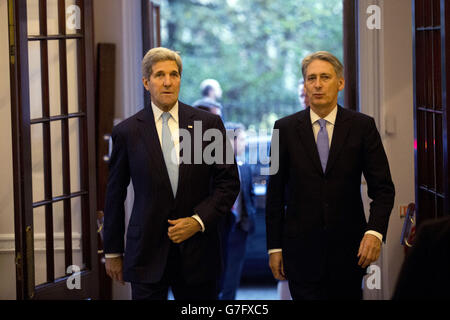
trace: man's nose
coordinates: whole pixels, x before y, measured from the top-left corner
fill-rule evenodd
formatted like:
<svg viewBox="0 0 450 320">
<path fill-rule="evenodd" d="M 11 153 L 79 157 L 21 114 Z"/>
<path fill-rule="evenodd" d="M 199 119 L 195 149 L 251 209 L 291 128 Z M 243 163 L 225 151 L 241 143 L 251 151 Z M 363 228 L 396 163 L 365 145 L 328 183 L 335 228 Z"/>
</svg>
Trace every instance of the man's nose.
<svg viewBox="0 0 450 320">
<path fill-rule="evenodd" d="M 171 78 L 169 77 L 171 76 L 167 76 L 164 78 L 163 85 L 167 87 L 170 86 L 171 86 L 172 82 Z"/>
<path fill-rule="evenodd" d="M 316 88 L 320 88 L 322 87 L 322 83 L 320 79 L 321 78 L 317 78 L 315 81 L 314 86 Z"/>
</svg>

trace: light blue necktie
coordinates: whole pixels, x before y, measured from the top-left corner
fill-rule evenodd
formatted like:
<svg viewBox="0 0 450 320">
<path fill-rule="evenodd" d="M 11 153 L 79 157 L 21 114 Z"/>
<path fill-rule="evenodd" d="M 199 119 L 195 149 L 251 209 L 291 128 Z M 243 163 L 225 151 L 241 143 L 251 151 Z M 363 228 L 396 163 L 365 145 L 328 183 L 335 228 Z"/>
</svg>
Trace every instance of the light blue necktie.
<svg viewBox="0 0 450 320">
<path fill-rule="evenodd" d="M 328 122 L 324 119 L 319 119 L 318 122 L 320 126 L 320 129 L 318 133 L 317 140 L 317 146 L 323 171 L 324 173 L 326 169 L 329 152 L 329 140 L 328 133 L 326 129 L 326 122 Z"/>
<path fill-rule="evenodd" d="M 175 197 L 177 191 L 178 179 L 178 170 L 179 168 L 176 162 L 176 158 L 172 161 L 172 150 L 174 149 L 174 145 L 168 124 L 168 121 L 171 116 L 169 112 L 164 112 L 161 117 L 162 117 L 162 149 L 165 162 L 171 185 L 174 196 Z"/>
</svg>

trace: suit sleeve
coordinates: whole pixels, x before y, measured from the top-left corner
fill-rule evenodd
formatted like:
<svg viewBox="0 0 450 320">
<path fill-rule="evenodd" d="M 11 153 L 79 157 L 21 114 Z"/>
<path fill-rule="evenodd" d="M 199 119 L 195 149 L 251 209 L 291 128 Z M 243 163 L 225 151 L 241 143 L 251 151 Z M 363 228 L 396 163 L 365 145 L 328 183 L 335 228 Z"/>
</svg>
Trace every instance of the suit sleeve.
<svg viewBox="0 0 450 320">
<path fill-rule="evenodd" d="M 367 182 L 368 190 L 368 195 L 372 200 L 370 204 L 370 213 L 367 230 L 373 230 L 382 234 L 385 242 L 389 219 L 394 203 L 395 191 L 394 185 L 392 181 L 387 157 L 385 153 L 381 139 L 374 121 L 371 117 L 364 134 L 364 154 L 363 173 Z"/>
<path fill-rule="evenodd" d="M 104 253 L 124 253 L 125 213 L 124 203 L 127 194 L 127 190 L 130 180 L 130 176 L 128 162 L 127 148 L 125 139 L 115 127 L 111 135 L 113 142 L 113 148 L 109 163 L 109 174 L 106 195 L 104 214 Z"/>
<path fill-rule="evenodd" d="M 272 168 L 277 160 L 278 162 L 278 170 L 269 176 L 266 198 L 266 225 L 267 247 L 268 250 L 282 248 L 282 237 L 285 206 L 285 189 L 287 181 L 286 171 L 288 170 L 286 160 L 287 162 L 287 154 L 286 139 L 283 138 L 283 132 L 277 121 L 274 126 L 274 134 L 277 130 L 279 134 L 278 139 L 277 139 L 275 134 L 272 135 L 270 161 L 270 165 Z"/>
<path fill-rule="evenodd" d="M 197 205 L 194 209 L 194 213 L 198 215 L 204 224 L 206 232 L 210 228 L 214 228 L 222 217 L 229 213 L 236 199 L 240 189 L 239 173 L 235 159 L 233 157 L 233 163 L 227 163 L 226 158 L 227 150 L 233 152 L 232 146 L 227 137 L 225 128 L 219 116 L 217 116 L 211 128 L 217 129 L 221 131 L 223 141 L 222 145 L 223 147 L 222 151 L 223 159 L 222 163 L 216 163 L 212 164 L 212 179 L 213 183 L 211 195 Z"/>
</svg>

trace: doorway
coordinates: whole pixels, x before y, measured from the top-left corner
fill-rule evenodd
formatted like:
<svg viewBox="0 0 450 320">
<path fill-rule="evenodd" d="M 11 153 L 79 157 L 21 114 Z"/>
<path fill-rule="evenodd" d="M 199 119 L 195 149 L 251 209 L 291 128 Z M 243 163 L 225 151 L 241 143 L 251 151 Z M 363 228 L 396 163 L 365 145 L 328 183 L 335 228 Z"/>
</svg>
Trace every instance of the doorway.
<svg viewBox="0 0 450 320">
<path fill-rule="evenodd" d="M 191 105 L 202 97 L 202 81 L 211 78 L 218 81 L 223 92 L 219 101 L 222 106 L 222 118 L 224 122 L 242 123 L 248 131 L 254 132 L 248 142 L 253 145 L 267 144 L 270 139 L 271 131 L 276 120 L 301 110 L 298 87 L 301 80 L 301 61 L 307 54 L 321 50 L 331 51 L 343 62 L 344 58 L 343 43 L 344 39 L 343 28 L 344 2 L 340 0 L 327 1 L 305 0 L 272 1 L 268 0 L 250 1 L 231 0 L 223 1 L 199 1 L 163 0 L 161 4 L 160 14 L 161 20 L 161 46 L 179 51 L 183 59 L 183 79 L 180 94 L 180 100 Z M 241 284 L 264 284 L 267 291 L 277 287 L 268 265 L 268 255 L 266 249 L 265 224 L 265 188 L 268 177 L 259 175 L 260 170 L 257 163 L 252 169 L 253 174 L 252 179 L 256 212 L 256 221 L 255 232 L 248 237 L 246 257 L 244 264 Z M 266 295 L 258 297 L 249 292 L 253 299 L 270 299 Z M 345 93 L 341 93 L 339 103 L 343 106 Z M 247 151 L 252 147 L 248 144 Z M 243 298 L 238 293 L 237 298 Z"/>
</svg>

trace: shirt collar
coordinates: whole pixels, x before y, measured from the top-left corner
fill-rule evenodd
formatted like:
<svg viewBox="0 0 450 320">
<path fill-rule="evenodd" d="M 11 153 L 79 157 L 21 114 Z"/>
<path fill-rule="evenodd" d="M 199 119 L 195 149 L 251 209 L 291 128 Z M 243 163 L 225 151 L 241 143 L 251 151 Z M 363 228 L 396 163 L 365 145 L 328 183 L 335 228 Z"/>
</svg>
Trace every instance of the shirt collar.
<svg viewBox="0 0 450 320">
<path fill-rule="evenodd" d="M 336 118 L 337 114 L 337 109 L 338 111 L 337 104 L 334 109 L 324 118 L 327 122 L 333 124 L 331 125 L 335 125 Z M 311 107 L 310 109 L 310 113 L 311 123 L 314 124 L 317 120 L 321 119 L 312 109 Z"/>
<path fill-rule="evenodd" d="M 169 112 L 173 120 L 177 123 L 178 123 L 178 117 L 179 119 L 178 112 L 179 107 L 178 104 L 178 100 Z M 153 112 L 155 120 L 155 121 L 159 121 L 163 113 L 163 111 L 159 108 L 152 102 L 151 103 Z"/>
</svg>

